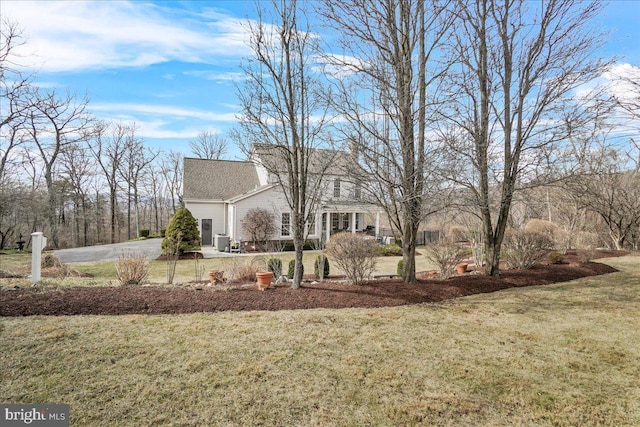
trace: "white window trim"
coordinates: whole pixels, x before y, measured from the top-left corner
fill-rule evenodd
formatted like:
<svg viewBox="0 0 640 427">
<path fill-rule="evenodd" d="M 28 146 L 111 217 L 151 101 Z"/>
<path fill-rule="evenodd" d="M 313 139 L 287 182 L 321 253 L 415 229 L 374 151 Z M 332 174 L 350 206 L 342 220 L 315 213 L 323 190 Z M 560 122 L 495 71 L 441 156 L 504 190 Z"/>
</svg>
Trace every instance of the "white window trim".
<svg viewBox="0 0 640 427">
<path fill-rule="evenodd" d="M 281 219 L 280 236 L 283 237 L 291 237 L 291 213 L 289 212 L 282 212 L 281 215 Z M 283 233 L 285 225 L 284 216 L 287 215 L 288 217 L 287 234 Z"/>
<path fill-rule="evenodd" d="M 317 236 L 317 221 L 316 214 L 311 212 L 310 216 L 312 221 L 307 222 L 307 224 L 306 224 L 308 236 Z"/>
</svg>

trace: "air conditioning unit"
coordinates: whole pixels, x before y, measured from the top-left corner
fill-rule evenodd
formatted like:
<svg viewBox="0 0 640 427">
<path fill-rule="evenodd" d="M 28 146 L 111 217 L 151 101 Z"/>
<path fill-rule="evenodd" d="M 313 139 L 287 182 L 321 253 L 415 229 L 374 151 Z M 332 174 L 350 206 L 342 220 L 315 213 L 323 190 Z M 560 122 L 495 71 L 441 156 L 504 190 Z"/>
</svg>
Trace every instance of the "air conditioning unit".
<svg viewBox="0 0 640 427">
<path fill-rule="evenodd" d="M 224 234 L 215 234 L 214 239 L 214 244 L 215 248 L 219 251 L 225 251 L 229 250 L 230 244 L 230 237 Z"/>
</svg>

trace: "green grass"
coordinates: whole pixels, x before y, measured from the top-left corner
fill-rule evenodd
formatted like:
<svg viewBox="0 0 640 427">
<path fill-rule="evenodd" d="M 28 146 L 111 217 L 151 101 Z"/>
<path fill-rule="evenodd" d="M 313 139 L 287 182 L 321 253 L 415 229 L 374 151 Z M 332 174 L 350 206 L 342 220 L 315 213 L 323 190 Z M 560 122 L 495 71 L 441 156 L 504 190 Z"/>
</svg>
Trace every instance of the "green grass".
<svg viewBox="0 0 640 427">
<path fill-rule="evenodd" d="M 16 403 L 60 402 L 70 404 L 72 426 L 143 426 L 147 425 L 220 426 L 296 425 L 305 426 L 635 426 L 640 425 L 640 257 L 630 256 L 606 261 L 622 272 L 549 286 L 508 290 L 441 303 L 380 309 L 309 310 L 272 312 L 248 312 L 167 316 L 99 316 L 0 318 L 0 379 L 0 401 Z"/>
</svg>

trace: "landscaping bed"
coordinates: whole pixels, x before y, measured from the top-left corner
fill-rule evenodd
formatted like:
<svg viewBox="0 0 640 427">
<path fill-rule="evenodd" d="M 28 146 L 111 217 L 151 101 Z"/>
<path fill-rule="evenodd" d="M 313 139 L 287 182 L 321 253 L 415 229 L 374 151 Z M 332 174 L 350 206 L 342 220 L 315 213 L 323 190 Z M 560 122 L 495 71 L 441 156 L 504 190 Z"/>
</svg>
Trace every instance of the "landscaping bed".
<svg viewBox="0 0 640 427">
<path fill-rule="evenodd" d="M 414 284 L 405 284 L 399 279 L 375 280 L 366 285 L 356 286 L 346 284 L 339 280 L 330 280 L 320 283 L 304 283 L 300 289 L 291 289 L 288 283 L 273 286 L 262 293 L 256 286 L 239 286 L 232 288 L 221 286 L 174 287 L 170 286 L 64 287 L 37 287 L 0 291 L 0 316 L 63 315 L 175 314 L 180 313 L 261 310 L 285 310 L 319 308 L 378 307 L 435 302 L 472 294 L 492 292 L 513 287 L 543 285 L 614 272 L 615 268 L 596 262 L 578 262 L 575 253 L 568 253 L 564 264 L 538 265 L 528 270 L 503 270 L 499 278 L 475 274 L 460 275 L 442 281 L 425 272 L 418 274 L 419 281 Z M 620 256 L 628 252 L 598 251 L 597 257 Z"/>
</svg>

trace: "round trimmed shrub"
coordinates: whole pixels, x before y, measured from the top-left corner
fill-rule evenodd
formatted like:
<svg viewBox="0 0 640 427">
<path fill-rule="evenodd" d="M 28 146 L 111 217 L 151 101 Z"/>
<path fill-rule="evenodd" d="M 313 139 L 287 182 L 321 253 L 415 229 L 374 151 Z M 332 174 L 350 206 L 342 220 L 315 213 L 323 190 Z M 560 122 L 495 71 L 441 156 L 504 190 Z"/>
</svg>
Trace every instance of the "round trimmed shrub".
<svg viewBox="0 0 640 427">
<path fill-rule="evenodd" d="M 403 254 L 402 249 L 402 247 L 397 244 L 387 244 L 389 245 L 384 245 L 379 248 L 380 255 L 385 256 L 400 256 Z"/>
<path fill-rule="evenodd" d="M 320 265 L 324 260 L 323 276 L 321 277 L 325 278 L 329 276 L 330 272 L 330 267 L 328 258 L 324 255 L 319 255 L 314 262 L 314 274 L 316 278 L 320 278 Z"/>
<path fill-rule="evenodd" d="M 562 264 L 564 260 L 564 256 L 560 253 L 556 251 L 554 251 L 549 254 L 549 263 L 552 264 Z"/>
<path fill-rule="evenodd" d="M 399 260 L 397 266 L 397 275 L 402 276 L 403 274 L 403 260 Z"/>
<path fill-rule="evenodd" d="M 289 279 L 293 279 L 294 275 L 295 267 L 295 260 L 290 260 L 289 264 L 288 265 L 288 272 L 287 276 Z M 301 265 L 302 274 L 304 275 L 304 265 Z"/>
<path fill-rule="evenodd" d="M 180 208 L 176 212 L 168 224 L 161 247 L 165 255 L 177 252 L 179 254 L 200 249 L 200 237 L 196 220 L 188 209 L 184 208 Z"/>
</svg>

